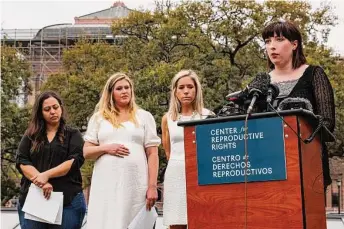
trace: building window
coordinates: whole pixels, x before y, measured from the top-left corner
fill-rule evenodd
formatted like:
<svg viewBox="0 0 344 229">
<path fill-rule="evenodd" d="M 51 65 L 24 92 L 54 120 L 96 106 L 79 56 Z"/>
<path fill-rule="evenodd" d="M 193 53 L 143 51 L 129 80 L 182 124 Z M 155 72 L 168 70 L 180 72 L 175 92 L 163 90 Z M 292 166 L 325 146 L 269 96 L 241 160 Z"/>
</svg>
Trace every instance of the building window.
<svg viewBox="0 0 344 229">
<path fill-rule="evenodd" d="M 339 205 L 339 197 L 338 193 L 332 193 L 332 207 L 338 207 Z"/>
</svg>

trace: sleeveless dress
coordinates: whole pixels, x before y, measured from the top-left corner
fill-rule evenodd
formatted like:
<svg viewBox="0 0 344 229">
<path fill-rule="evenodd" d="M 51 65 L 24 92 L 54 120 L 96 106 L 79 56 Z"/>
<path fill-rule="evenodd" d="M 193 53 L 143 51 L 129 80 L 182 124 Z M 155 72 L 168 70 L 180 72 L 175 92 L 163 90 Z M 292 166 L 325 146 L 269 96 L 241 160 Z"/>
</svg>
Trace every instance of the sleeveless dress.
<svg viewBox="0 0 344 229">
<path fill-rule="evenodd" d="M 184 134 L 184 128 L 177 125 L 178 121 L 182 121 L 197 120 L 206 118 L 211 112 L 207 109 L 203 109 L 202 115 L 197 114 L 193 116 L 180 116 L 181 118 L 179 120 L 173 121 L 170 116 L 167 117 L 167 121 L 170 139 L 170 157 L 165 174 L 164 185 L 164 194 L 163 217 L 163 223 L 165 226 L 174 225 L 186 225 L 187 223 L 186 191 L 185 168 Z"/>
<path fill-rule="evenodd" d="M 116 128 L 98 113 L 94 114 L 90 120 L 88 126 L 87 131 L 84 137 L 85 141 L 98 145 L 116 143 L 125 145 L 129 149 L 130 155 L 122 158 L 106 154 L 97 159 L 94 166 L 91 184 L 90 195 L 87 218 L 87 228 L 92 229 L 126 229 L 136 215 L 145 204 L 148 185 L 148 171 L 147 158 L 145 152 L 145 148 L 152 146 L 158 146 L 160 143 L 160 139 L 157 135 L 155 122 L 153 117 L 149 112 L 139 109 L 137 113 L 138 126 L 129 121 L 122 123 L 122 127 Z"/>
</svg>

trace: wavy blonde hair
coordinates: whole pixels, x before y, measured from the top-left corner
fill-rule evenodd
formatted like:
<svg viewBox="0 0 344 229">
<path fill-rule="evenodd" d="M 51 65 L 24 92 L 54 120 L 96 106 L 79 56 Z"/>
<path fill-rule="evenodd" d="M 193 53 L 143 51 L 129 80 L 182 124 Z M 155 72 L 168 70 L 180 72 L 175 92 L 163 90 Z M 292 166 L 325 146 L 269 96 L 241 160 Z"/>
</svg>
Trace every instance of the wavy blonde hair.
<svg viewBox="0 0 344 229">
<path fill-rule="evenodd" d="M 202 114 L 203 106 L 204 108 L 203 102 L 202 87 L 197 74 L 192 70 L 181 70 L 176 74 L 172 80 L 171 87 L 170 103 L 168 112 L 171 116 L 171 119 L 175 121 L 177 119 L 178 115 L 181 111 L 181 104 L 176 95 L 177 87 L 179 80 L 184 77 L 189 77 L 193 80 L 196 90 L 196 95 L 194 100 L 192 103 L 193 109 L 200 114 Z"/>
<path fill-rule="evenodd" d="M 122 126 L 118 119 L 119 114 L 119 110 L 113 97 L 113 92 L 115 84 L 119 81 L 124 79 L 129 83 L 131 90 L 131 98 L 128 107 L 130 116 L 129 120 L 133 122 L 137 127 L 138 123 L 136 116 L 136 111 L 139 109 L 135 101 L 134 89 L 132 80 L 124 73 L 119 72 L 112 75 L 107 81 L 103 89 L 101 97 L 95 109 L 95 113 L 98 112 L 115 127 L 118 128 Z"/>
</svg>

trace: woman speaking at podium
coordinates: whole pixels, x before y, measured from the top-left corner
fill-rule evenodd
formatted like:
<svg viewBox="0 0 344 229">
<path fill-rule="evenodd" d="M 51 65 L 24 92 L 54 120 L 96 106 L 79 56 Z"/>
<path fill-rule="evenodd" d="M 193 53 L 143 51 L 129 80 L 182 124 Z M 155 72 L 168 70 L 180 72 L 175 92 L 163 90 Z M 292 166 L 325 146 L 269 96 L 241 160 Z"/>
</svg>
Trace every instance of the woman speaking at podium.
<svg viewBox="0 0 344 229">
<path fill-rule="evenodd" d="M 162 118 L 162 139 L 163 145 L 168 161 L 168 165 L 165 173 L 164 188 L 164 201 L 163 210 L 164 214 L 163 223 L 171 229 L 186 229 L 187 227 L 186 189 L 185 172 L 184 130 L 183 127 L 177 126 L 178 121 L 186 121 L 203 119 L 213 112 L 204 108 L 203 103 L 202 90 L 200 82 L 196 73 L 191 70 L 183 70 L 178 73 L 175 76 L 172 80 L 170 101 L 169 110 Z"/>
<path fill-rule="evenodd" d="M 271 78 L 271 82 L 278 86 L 280 91 L 279 96 L 283 96 L 291 98 L 300 98 L 308 100 L 311 103 L 314 114 L 322 116 L 324 125 L 332 132 L 335 125 L 335 110 L 333 89 L 327 76 L 322 68 L 318 66 L 314 66 L 306 64 L 306 58 L 303 52 L 303 47 L 301 34 L 298 28 L 292 23 L 288 21 L 277 21 L 270 24 L 263 29 L 262 36 L 265 42 L 266 50 L 268 57 L 268 62 L 270 70 L 269 74 Z M 331 179 L 329 171 L 329 165 L 327 148 L 324 142 L 322 142 L 322 157 L 323 167 L 324 185 L 325 189 L 331 183 Z"/>
</svg>

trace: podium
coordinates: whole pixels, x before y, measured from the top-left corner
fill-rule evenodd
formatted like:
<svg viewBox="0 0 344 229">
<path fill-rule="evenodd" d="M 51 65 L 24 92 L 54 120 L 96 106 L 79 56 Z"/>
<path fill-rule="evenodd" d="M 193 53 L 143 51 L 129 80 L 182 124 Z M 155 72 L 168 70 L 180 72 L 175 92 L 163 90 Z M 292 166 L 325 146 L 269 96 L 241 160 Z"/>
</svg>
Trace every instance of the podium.
<svg viewBox="0 0 344 229">
<path fill-rule="evenodd" d="M 308 144 L 302 142 L 293 130 L 304 140 L 313 133 L 312 125 L 315 121 L 314 115 L 306 110 L 299 109 L 292 111 L 280 111 L 281 118 L 272 112 L 252 114 L 248 120 L 248 128 L 246 133 L 255 132 L 248 141 L 247 154 L 243 150 L 242 146 L 246 135 L 238 129 L 244 123 L 245 115 L 181 122 L 177 125 L 184 126 L 186 178 L 188 229 L 322 229 L 326 229 L 325 199 L 323 181 L 320 137 L 316 136 L 313 141 Z M 261 133 L 256 131 L 260 128 L 264 129 Z M 253 136 L 263 137 L 261 139 L 253 138 Z M 232 147 L 235 141 L 236 147 Z"/>
</svg>

